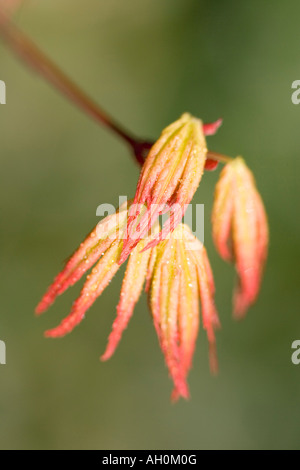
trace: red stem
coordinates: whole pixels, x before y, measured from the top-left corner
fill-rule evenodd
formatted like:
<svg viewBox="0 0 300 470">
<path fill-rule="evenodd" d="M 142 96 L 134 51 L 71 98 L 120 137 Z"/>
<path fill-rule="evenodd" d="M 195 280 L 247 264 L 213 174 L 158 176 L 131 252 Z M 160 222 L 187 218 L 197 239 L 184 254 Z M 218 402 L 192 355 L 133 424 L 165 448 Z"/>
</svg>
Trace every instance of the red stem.
<svg viewBox="0 0 300 470">
<path fill-rule="evenodd" d="M 120 125 L 116 122 L 105 112 L 69 78 L 47 57 L 43 53 L 29 38 L 14 25 L 6 14 L 0 9 L 0 33 L 5 41 L 16 54 L 21 59 L 34 70 L 42 76 L 64 95 L 94 119 L 113 131 L 134 148 L 139 140 L 135 138 Z"/>
<path fill-rule="evenodd" d="M 9 18 L 0 7 L 0 34 L 17 56 L 49 82 L 65 96 L 76 105 L 95 120 L 114 132 L 126 142 L 132 149 L 138 163 L 142 165 L 153 143 L 145 140 L 141 140 L 136 138 L 113 119 L 105 112 L 52 62 L 28 37 L 13 24 Z M 216 168 L 217 162 L 222 161 L 227 158 L 219 154 L 208 152 L 207 170 L 211 170 Z M 221 119 L 215 123 L 204 125 L 204 129 L 207 135 L 212 135 L 221 124 Z"/>
</svg>

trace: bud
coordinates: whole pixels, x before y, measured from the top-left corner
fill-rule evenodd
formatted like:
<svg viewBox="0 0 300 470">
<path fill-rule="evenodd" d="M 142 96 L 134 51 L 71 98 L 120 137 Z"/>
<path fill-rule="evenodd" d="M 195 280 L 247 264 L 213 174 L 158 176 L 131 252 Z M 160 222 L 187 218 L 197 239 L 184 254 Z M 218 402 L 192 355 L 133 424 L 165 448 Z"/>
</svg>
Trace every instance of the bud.
<svg viewBox="0 0 300 470">
<path fill-rule="evenodd" d="M 214 303 L 214 289 L 212 273 L 204 246 L 193 236 L 189 228 L 185 225 L 179 224 L 171 235 L 170 239 L 162 241 L 157 246 L 154 266 L 152 276 L 149 285 L 149 293 L 150 303 L 154 324 L 170 375 L 174 383 L 174 391 L 172 397 L 175 400 L 180 397 L 188 398 L 189 392 L 186 378 L 191 367 L 199 326 L 199 298 L 201 302 L 203 325 L 207 332 L 211 347 L 212 357 L 211 365 L 214 367 L 216 363 L 214 351 L 215 347 L 214 329 L 219 323 Z"/>
<path fill-rule="evenodd" d="M 202 121 L 186 113 L 177 121 L 166 128 L 151 149 L 143 166 L 138 184 L 133 207 L 129 214 L 127 229 L 127 235 L 121 258 L 121 263 L 125 260 L 133 248 L 157 219 L 159 215 L 167 211 L 174 206 L 171 219 L 153 241 L 145 247 L 152 247 L 167 236 L 180 222 L 188 205 L 192 199 L 201 179 L 205 167 L 207 150 Z M 139 204 L 147 205 L 147 211 L 141 219 L 141 230 L 139 237 L 135 236 L 136 219 L 140 214 L 137 208 Z M 211 133 L 218 127 L 219 123 L 210 129 Z"/>
<path fill-rule="evenodd" d="M 257 190 L 253 175 L 242 158 L 238 157 L 227 164 L 223 170 L 216 188 L 212 217 L 214 243 L 219 253 L 223 259 L 234 262 L 238 275 L 238 283 L 234 295 L 234 316 L 240 317 L 244 315 L 251 304 L 255 302 L 259 291 L 268 249 L 268 223 L 263 203 L 260 195 Z"/>
</svg>

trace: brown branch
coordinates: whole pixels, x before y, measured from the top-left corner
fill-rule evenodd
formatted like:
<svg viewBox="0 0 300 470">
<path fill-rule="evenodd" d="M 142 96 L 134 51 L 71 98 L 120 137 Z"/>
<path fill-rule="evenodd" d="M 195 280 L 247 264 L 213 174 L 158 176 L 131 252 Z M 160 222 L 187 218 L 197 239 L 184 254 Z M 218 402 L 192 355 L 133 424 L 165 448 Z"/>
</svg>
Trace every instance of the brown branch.
<svg viewBox="0 0 300 470">
<path fill-rule="evenodd" d="M 97 122 L 111 130 L 126 142 L 131 148 L 135 156 L 137 162 L 142 166 L 149 151 L 153 144 L 153 142 L 136 138 L 113 119 L 104 111 L 85 93 L 40 50 L 20 29 L 15 26 L 3 9 L 3 7 L 0 7 L 0 34 L 4 40 L 15 54 L 28 66 L 50 83 L 66 97 Z M 214 152 L 209 151 L 207 157 L 207 170 L 216 168 L 218 162 L 228 163 L 230 158 Z M 214 133 L 217 125 L 221 125 L 221 120 L 213 124 Z M 212 125 L 206 124 L 207 130 L 208 135 Z"/>
<path fill-rule="evenodd" d="M 0 34 L 8 45 L 18 57 L 55 87 L 66 97 L 91 117 L 114 132 L 131 146 L 138 162 L 141 163 L 143 152 L 148 149 L 150 144 L 135 138 L 120 125 L 117 123 L 105 112 L 69 78 L 22 32 L 15 26 L 0 7 Z"/>
</svg>

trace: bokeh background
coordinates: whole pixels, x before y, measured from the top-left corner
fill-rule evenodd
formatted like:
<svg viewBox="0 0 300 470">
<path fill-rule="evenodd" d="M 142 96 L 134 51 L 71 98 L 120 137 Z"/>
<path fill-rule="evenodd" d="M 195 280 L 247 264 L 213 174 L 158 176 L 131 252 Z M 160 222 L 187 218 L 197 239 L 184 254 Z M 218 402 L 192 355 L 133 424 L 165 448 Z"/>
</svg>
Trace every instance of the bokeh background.
<svg viewBox="0 0 300 470">
<path fill-rule="evenodd" d="M 255 0 L 250 2 L 205 0 L 27 0 L 14 19 L 58 64 L 100 103 L 130 129 L 142 136 L 156 138 L 162 129 L 186 110 L 209 122 L 223 116 L 224 124 L 216 136 L 209 138 L 209 149 L 232 155 L 242 154 L 254 172 L 269 215 L 271 234 L 270 254 L 261 296 L 244 321 L 236 322 L 231 319 L 231 294 L 234 277 L 233 269 L 218 258 L 211 241 L 210 213 L 214 186 L 219 172 L 206 173 L 194 201 L 205 204 L 205 239 L 217 282 L 217 303 L 222 323 L 218 338 L 220 373 L 216 379 L 209 374 L 206 334 L 201 330 L 190 380 L 191 401 L 170 405 L 169 397 L 172 389 L 143 295 L 115 356 L 106 364 L 99 363 L 114 318 L 123 269 L 87 315 L 86 321 L 64 340 L 44 340 L 43 331 L 55 325 L 67 314 L 80 286 L 75 287 L 62 297 L 44 317 L 36 319 L 33 312 L 38 300 L 67 257 L 97 222 L 96 207 L 103 202 L 117 204 L 119 195 L 133 196 L 139 171 L 123 143 L 91 121 L 14 58 L 0 42 L 0 78 L 7 84 L 7 105 L 0 107 L 1 306 L 0 337 L 7 344 L 7 366 L 0 366 L 0 448 L 5 449 L 296 449 L 300 447 L 300 367 L 291 363 L 291 343 L 300 337 L 299 297 L 299 137 L 300 107 L 291 103 L 291 83 L 300 78 L 299 59 L 299 0 Z"/>
</svg>

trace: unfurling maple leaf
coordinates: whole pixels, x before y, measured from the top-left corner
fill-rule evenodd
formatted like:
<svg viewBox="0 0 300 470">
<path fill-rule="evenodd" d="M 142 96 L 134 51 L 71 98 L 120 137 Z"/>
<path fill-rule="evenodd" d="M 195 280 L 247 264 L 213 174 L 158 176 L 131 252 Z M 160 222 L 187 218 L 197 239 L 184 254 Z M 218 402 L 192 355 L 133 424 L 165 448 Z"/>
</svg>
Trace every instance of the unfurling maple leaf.
<svg viewBox="0 0 300 470">
<path fill-rule="evenodd" d="M 108 216 L 99 223 L 69 260 L 63 270 L 56 278 L 37 307 L 36 313 L 40 314 L 46 311 L 55 300 L 57 296 L 61 294 L 69 287 L 73 285 L 91 268 L 96 265 L 88 276 L 80 295 L 73 305 L 70 315 L 57 327 L 45 333 L 46 337 L 61 337 L 71 332 L 84 318 L 87 311 L 108 285 L 120 267 L 119 260 L 121 254 L 128 213 L 127 203 L 115 214 Z M 121 298 L 118 308 L 119 317 L 123 317 L 115 324 L 115 333 L 110 339 L 107 355 L 111 354 L 112 348 L 116 347 L 118 335 L 126 325 L 124 319 L 125 315 L 128 321 L 141 292 L 143 283 L 139 286 L 140 278 L 137 274 L 141 275 L 146 268 L 151 252 L 141 253 L 145 245 L 145 241 L 141 241 L 132 252 L 132 256 L 129 260 L 121 294 Z M 159 229 L 154 226 L 152 234 Z"/>
<path fill-rule="evenodd" d="M 223 259 L 234 262 L 238 275 L 238 281 L 234 296 L 234 315 L 240 317 L 245 314 L 250 305 L 254 303 L 259 292 L 268 249 L 268 226 L 267 217 L 261 197 L 257 189 L 253 175 L 242 158 L 238 157 L 226 164 L 221 173 L 216 189 L 212 216 L 213 236 L 217 250 Z"/>
<path fill-rule="evenodd" d="M 62 272 L 58 275 L 36 309 L 38 315 L 47 310 L 57 297 L 76 282 L 91 269 L 80 295 L 73 305 L 70 315 L 57 327 L 47 332 L 45 336 L 54 338 L 61 337 L 72 331 L 83 319 L 87 311 L 107 286 L 123 262 L 129 257 L 115 319 L 106 349 L 101 358 L 104 362 L 113 355 L 126 328 L 145 284 L 154 324 L 170 375 L 174 383 L 173 400 L 189 397 L 187 379 L 192 363 L 200 321 L 200 310 L 203 326 L 208 336 L 211 370 L 215 372 L 217 368 L 215 329 L 220 325 L 214 301 L 215 288 L 212 271 L 204 246 L 192 233 L 188 226 L 180 223 L 188 204 L 191 200 L 201 179 L 204 168 L 214 169 L 216 160 L 207 158 L 205 136 L 216 131 L 221 122 L 203 126 L 201 121 L 185 113 L 179 120 L 169 126 L 150 150 L 143 167 L 134 200 L 122 206 L 117 213 L 103 219 L 80 246 L 67 262 Z M 267 253 L 268 229 L 264 207 L 251 172 L 240 157 L 234 160 L 223 157 L 227 162 L 217 185 L 212 217 L 214 242 L 223 259 L 234 262 L 240 279 L 234 295 L 235 314 L 241 316 L 257 297 Z M 167 223 L 161 228 L 158 221 L 159 215 L 167 211 L 171 213 Z M 213 158 L 219 154 L 209 153 Z"/>
<path fill-rule="evenodd" d="M 147 232 L 150 225 L 154 223 L 160 214 L 170 211 L 170 218 L 157 236 L 145 248 L 152 247 L 161 240 L 165 239 L 168 235 L 181 221 L 187 208 L 193 197 L 201 180 L 207 159 L 207 151 L 205 134 L 210 135 L 216 131 L 220 125 L 221 121 L 205 126 L 200 120 L 185 112 L 181 118 L 170 125 L 163 131 L 160 137 L 150 150 L 143 166 L 137 187 L 133 205 L 128 217 L 127 236 L 123 248 L 120 262 L 124 262 L 131 251 Z M 147 205 L 147 210 L 140 221 L 141 227 L 139 237 L 135 236 L 136 219 L 140 216 L 138 207 Z"/>
<path fill-rule="evenodd" d="M 218 316 L 214 303 L 214 285 L 212 273 L 204 246 L 192 234 L 188 226 L 179 224 L 167 241 L 160 242 L 154 250 L 156 251 L 154 267 L 149 286 L 150 305 L 154 322 L 161 348 L 164 354 L 167 366 L 174 383 L 173 401 L 180 397 L 188 398 L 189 394 L 186 378 L 191 367 L 198 332 L 199 320 L 199 300 L 201 304 L 203 324 L 206 331 L 210 345 L 210 352 L 211 366 L 214 372 L 217 367 L 215 348 L 215 337 L 214 330 L 219 324 Z"/>
<path fill-rule="evenodd" d="M 13 12 L 22 4 L 22 0 L 0 0 L 0 33 L 9 46 L 18 56 L 88 115 L 113 131 L 130 146 L 137 162 L 143 166 L 133 202 L 127 207 L 121 207 L 117 213 L 104 219 L 90 234 L 71 257 L 46 293 L 36 309 L 38 315 L 48 309 L 58 296 L 91 269 L 80 295 L 73 305 L 70 315 L 57 327 L 45 333 L 49 337 L 61 337 L 72 331 L 83 319 L 86 313 L 107 286 L 123 262 L 129 257 L 116 317 L 102 361 L 112 356 L 129 321 L 145 283 L 155 327 L 167 366 L 174 383 L 173 399 L 189 396 L 187 377 L 191 367 L 199 325 L 199 300 L 201 305 L 203 325 L 206 330 L 210 347 L 210 359 L 212 371 L 217 369 L 215 341 L 215 328 L 220 324 L 214 303 L 214 284 L 212 272 L 205 248 L 192 234 L 189 228 L 180 222 L 200 183 L 204 170 L 214 170 L 221 161 L 226 163 L 217 186 L 212 219 L 214 240 L 218 251 L 224 259 L 234 262 L 238 275 L 238 283 L 234 296 L 234 314 L 241 317 L 256 299 L 259 291 L 268 247 L 268 223 L 262 200 L 256 188 L 253 176 L 241 158 L 234 159 L 206 149 L 206 136 L 215 134 L 223 120 L 207 124 L 187 113 L 165 129 L 154 145 L 150 141 L 137 139 L 116 122 L 54 64 L 10 19 Z M 170 212 L 170 217 L 161 229 L 158 222 L 159 215 Z"/>
</svg>

